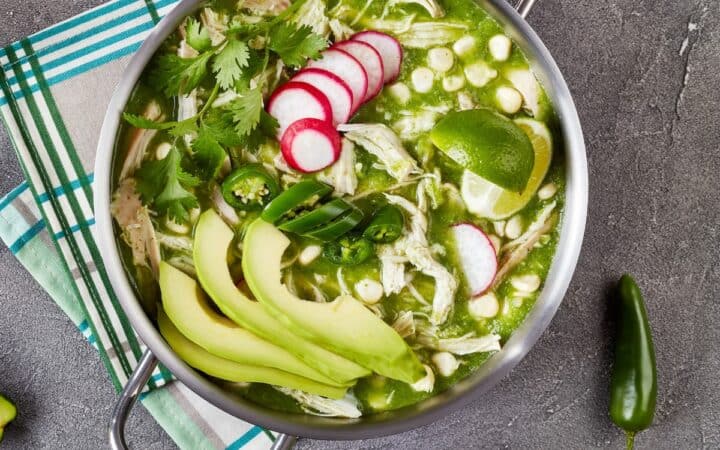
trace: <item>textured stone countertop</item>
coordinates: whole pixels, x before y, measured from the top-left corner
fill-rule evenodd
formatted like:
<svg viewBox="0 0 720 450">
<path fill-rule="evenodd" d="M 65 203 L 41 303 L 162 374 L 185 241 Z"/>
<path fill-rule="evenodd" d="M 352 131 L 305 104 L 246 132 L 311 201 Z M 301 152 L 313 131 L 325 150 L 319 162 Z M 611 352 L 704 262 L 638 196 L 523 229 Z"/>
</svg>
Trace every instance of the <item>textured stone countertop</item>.
<svg viewBox="0 0 720 450">
<path fill-rule="evenodd" d="M 481 401 L 424 428 L 393 437 L 361 442 L 301 441 L 300 448 L 447 448 L 623 448 L 623 437 L 607 418 L 610 343 L 605 289 L 625 271 L 634 273 L 644 290 L 655 339 L 659 372 L 659 396 L 655 425 L 637 438 L 637 449 L 720 448 L 720 234 L 720 3 L 716 0 L 656 1 L 540 0 L 528 19 L 554 56 L 573 93 L 585 133 L 590 171 L 590 209 L 582 255 L 570 289 L 551 326 L 523 362 Z M 106 447 L 106 425 L 116 397 L 100 359 L 63 314 L 3 245 L 0 249 L 0 390 L 16 400 L 22 414 L 7 432 L 3 449 L 50 448 L 94 449 Z M 3 0 L 0 15 L 0 44 L 4 45 L 98 4 L 101 0 Z M 127 433 L 134 448 L 150 449 L 173 448 L 173 443 L 142 408 L 137 408 Z M 5 194 L 23 178 L 4 128 L 0 132 L 0 193 Z"/>
</svg>

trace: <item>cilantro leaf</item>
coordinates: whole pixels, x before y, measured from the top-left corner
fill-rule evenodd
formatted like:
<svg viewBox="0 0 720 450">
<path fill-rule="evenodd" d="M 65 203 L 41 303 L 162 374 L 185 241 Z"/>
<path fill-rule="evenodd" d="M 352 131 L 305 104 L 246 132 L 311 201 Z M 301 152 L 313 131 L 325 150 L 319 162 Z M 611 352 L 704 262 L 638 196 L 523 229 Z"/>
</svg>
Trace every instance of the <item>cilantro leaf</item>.
<svg viewBox="0 0 720 450">
<path fill-rule="evenodd" d="M 193 58 L 182 58 L 174 54 L 164 54 L 159 56 L 155 61 L 149 75 L 150 84 L 158 87 L 162 87 L 162 92 L 168 97 L 172 97 L 190 92 L 193 89 L 198 86 L 207 73 L 207 64 L 213 53 L 211 52 L 205 52 Z"/>
<path fill-rule="evenodd" d="M 127 113 L 123 113 L 123 119 L 131 125 L 137 128 L 145 129 L 164 130 L 168 130 L 169 134 L 178 137 L 197 131 L 196 117 L 193 117 L 180 121 L 155 122 L 143 116 Z"/>
<path fill-rule="evenodd" d="M 232 113 L 232 119 L 234 123 L 235 132 L 241 137 L 249 135 L 257 126 L 260 121 L 261 115 L 263 111 L 263 98 L 260 89 L 256 88 L 245 91 L 237 98 L 223 107 L 228 111 Z"/>
<path fill-rule="evenodd" d="M 208 30 L 195 19 L 191 17 L 187 20 L 185 28 L 186 36 L 186 42 L 193 48 L 199 52 L 203 52 L 210 49 L 212 46 L 212 42 Z"/>
<path fill-rule="evenodd" d="M 198 130 L 196 117 L 192 117 L 182 121 L 174 122 L 174 126 L 168 130 L 170 135 L 177 137 L 182 137 L 182 136 L 196 132 Z"/>
<path fill-rule="evenodd" d="M 124 120 L 134 127 L 144 129 L 151 129 L 162 130 L 172 128 L 178 122 L 156 122 L 147 118 L 143 116 L 124 112 L 122 116 Z"/>
<path fill-rule="evenodd" d="M 249 62 L 249 49 L 246 43 L 232 37 L 215 57 L 212 65 L 212 69 L 216 76 L 218 83 L 222 89 L 227 89 L 234 85 L 235 82 L 240 79 L 243 73 L 243 68 L 247 67 Z"/>
<path fill-rule="evenodd" d="M 314 33 L 312 29 L 305 25 L 298 27 L 294 24 L 287 22 L 281 22 L 276 25 L 270 30 L 269 41 L 269 48 L 281 57 L 284 63 L 289 66 L 298 67 L 302 66 L 308 58 L 313 59 L 318 57 L 320 52 L 329 46 L 327 40 L 323 37 Z"/>
<path fill-rule="evenodd" d="M 200 173 L 201 177 L 205 180 L 210 180 L 216 177 L 227 156 L 226 152 L 218 142 L 213 138 L 211 134 L 205 131 L 201 131 L 198 136 L 194 141 L 192 145 L 193 155 L 193 159 Z"/>
<path fill-rule="evenodd" d="M 275 138 L 279 124 L 277 120 L 263 109 L 260 114 L 260 119 L 257 127 L 249 134 L 245 140 L 245 146 L 250 150 L 256 149 L 267 141 L 268 138 Z"/>
<path fill-rule="evenodd" d="M 199 206 L 196 197 L 183 186 L 191 187 L 199 184 L 199 180 L 186 172 L 180 167 L 181 155 L 177 148 L 173 147 L 164 159 L 145 162 L 136 172 L 137 187 L 144 204 L 152 204 L 159 214 L 164 214 L 177 223 L 186 222 L 189 218 L 189 210 Z"/>
<path fill-rule="evenodd" d="M 201 132 L 207 135 L 222 145 L 229 147 L 234 147 L 242 145 L 243 141 L 234 130 L 232 113 L 222 108 L 210 108 L 204 118 L 201 127 Z"/>
</svg>

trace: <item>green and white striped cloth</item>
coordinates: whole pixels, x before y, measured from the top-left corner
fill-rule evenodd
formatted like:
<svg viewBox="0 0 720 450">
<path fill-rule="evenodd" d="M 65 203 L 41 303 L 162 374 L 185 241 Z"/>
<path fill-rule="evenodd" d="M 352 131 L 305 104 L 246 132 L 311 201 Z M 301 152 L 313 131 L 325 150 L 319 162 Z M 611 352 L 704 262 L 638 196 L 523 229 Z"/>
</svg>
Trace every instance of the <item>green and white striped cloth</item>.
<svg viewBox="0 0 720 450">
<path fill-rule="evenodd" d="M 0 236 L 13 253 L 51 296 L 98 351 L 116 388 L 121 389 L 136 365 L 144 349 L 125 316 L 111 287 L 94 236 L 92 173 L 96 145 L 105 109 L 130 57 L 157 22 L 172 9 L 178 0 L 114 0 L 0 49 L 0 110 L 27 180 L 0 200 Z M 181 448 L 267 449 L 274 438 L 270 432 L 229 416 L 200 398 L 172 377 L 166 369 L 158 367 L 142 397 L 142 403 Z"/>
</svg>

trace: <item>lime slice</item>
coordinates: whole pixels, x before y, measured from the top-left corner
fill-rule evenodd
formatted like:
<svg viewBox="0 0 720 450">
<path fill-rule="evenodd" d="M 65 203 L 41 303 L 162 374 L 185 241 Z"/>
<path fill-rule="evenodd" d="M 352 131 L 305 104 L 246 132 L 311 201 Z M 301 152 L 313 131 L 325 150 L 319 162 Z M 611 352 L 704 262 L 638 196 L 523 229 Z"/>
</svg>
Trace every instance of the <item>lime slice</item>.
<svg viewBox="0 0 720 450">
<path fill-rule="evenodd" d="M 461 185 L 461 195 L 469 211 L 476 215 L 494 220 L 499 220 L 510 216 L 525 207 L 537 191 L 544 179 L 550 165 L 552 154 L 552 139 L 549 131 L 543 123 L 535 120 L 522 118 L 514 121 L 529 137 L 534 150 L 534 166 L 526 187 L 521 194 L 505 190 L 472 172 L 466 170 L 463 175 Z"/>
<path fill-rule="evenodd" d="M 478 109 L 450 112 L 434 126 L 430 134 L 433 144 L 464 168 L 507 190 L 521 193 L 525 188 L 533 168 L 534 160 L 533 148 L 527 134 L 510 119 L 490 109 L 480 108 Z"/>
</svg>

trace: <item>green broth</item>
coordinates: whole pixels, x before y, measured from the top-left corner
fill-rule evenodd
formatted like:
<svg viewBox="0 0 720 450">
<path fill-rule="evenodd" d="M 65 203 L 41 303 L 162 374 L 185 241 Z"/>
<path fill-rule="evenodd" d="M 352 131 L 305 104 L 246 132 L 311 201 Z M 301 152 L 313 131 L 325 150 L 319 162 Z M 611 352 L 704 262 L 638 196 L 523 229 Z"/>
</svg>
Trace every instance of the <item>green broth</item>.
<svg viewBox="0 0 720 450">
<path fill-rule="evenodd" d="M 495 290 L 502 311 L 493 318 L 477 320 L 469 314 L 467 306 L 469 295 L 451 244 L 450 225 L 462 222 L 474 223 L 489 234 L 494 233 L 494 224 L 468 213 L 460 200 L 445 192 L 439 207 L 428 212 L 430 243 L 441 244 L 446 253 L 437 257 L 460 281 L 452 313 L 440 330 L 444 337 L 457 337 L 472 332 L 479 336 L 496 332 L 504 343 L 520 325 L 532 308 L 540 290 L 524 298 L 516 297 L 508 280 L 513 276 L 532 273 L 545 280 L 558 242 L 557 227 L 513 270 Z M 476 87 L 468 83 L 460 90 L 478 105 L 497 109 L 494 96 L 497 87 L 511 84 L 503 75 L 508 69 L 529 68 L 525 57 L 515 45 L 507 61 L 495 62 L 488 52 L 488 40 L 494 35 L 503 33 L 502 28 L 473 0 L 445 0 L 440 2 L 447 15 L 438 20 L 470 24 L 466 35 L 475 37 L 477 44 L 473 50 L 461 58 L 456 57 L 454 66 L 446 75 L 462 74 L 462 65 L 481 59 L 498 72 L 498 76 L 482 87 Z M 360 380 L 354 389 L 362 411 L 368 413 L 399 408 L 422 400 L 445 390 L 471 373 L 490 357 L 491 353 L 477 353 L 458 357 L 461 366 L 449 377 L 436 376 L 433 392 L 417 392 L 407 384 L 374 375 Z M 436 76 L 432 90 L 424 94 L 413 92 L 406 104 L 400 104 L 387 87 L 373 100 L 362 107 L 351 121 L 358 123 L 383 123 L 391 126 L 404 118 L 412 118 L 427 113 L 428 109 L 455 110 L 459 108 L 458 92 L 446 92 L 441 86 L 441 80 Z M 552 200 L 541 200 L 536 196 L 518 214 L 527 225 L 551 201 L 557 201 L 556 212 L 563 209 L 565 180 L 562 143 L 559 139 L 554 112 L 544 92 L 539 92 L 540 115 L 534 119 L 546 121 L 555 139 L 553 159 L 544 183 L 553 182 L 559 190 Z M 295 264 L 286 270 L 285 276 L 291 276 L 297 292 L 302 298 L 314 298 L 310 285 L 317 285 L 329 301 L 342 292 L 337 266 L 320 257 L 307 266 Z M 376 158 L 357 147 L 358 193 L 370 193 L 355 203 L 369 216 L 385 201 L 381 194 L 397 182 L 380 168 L 375 167 Z M 135 268 L 127 247 L 119 240 L 126 268 L 149 314 L 153 315 L 159 296 L 156 284 L 145 268 Z M 144 75 L 126 109 L 139 114 L 150 101 L 156 101 L 167 121 L 177 119 L 178 106 L 155 92 Z M 292 412 L 302 411 L 294 401 L 265 385 L 250 385 L 238 389 L 240 393 L 255 402 L 277 409 Z M 415 14 L 418 21 L 430 20 L 426 11 L 416 4 L 401 4 L 385 12 L 385 2 L 370 2 L 359 24 L 382 16 L 386 20 L 401 20 L 407 14 Z M 385 297 L 379 304 L 383 319 L 390 324 L 401 311 L 422 310 L 422 304 L 405 291 Z M 423 169 L 429 172 L 439 169 L 443 182 L 459 187 L 462 169 L 436 150 Z M 380 280 L 379 259 L 372 257 L 360 265 L 342 268 L 342 277 L 351 290 L 355 283 L 365 278 Z M 405 48 L 402 70 L 396 82 L 412 86 L 411 73 L 417 68 L 427 66 L 427 49 Z M 418 159 L 431 147 L 424 131 L 403 141 L 408 152 Z M 116 180 L 134 129 L 124 123 L 117 144 L 115 174 Z M 413 282 L 420 295 L 431 301 L 434 289 L 432 280 L 420 273 Z M 278 145 L 269 140 L 258 156 L 262 162 L 271 163 L 278 151 Z M 209 188 L 200 186 L 195 192 L 202 210 L 210 208 Z M 307 239 L 291 236 L 294 252 L 318 243 Z M 174 52 L 180 38 L 175 32 L 160 52 Z M 414 199 L 415 185 L 395 189 L 392 193 Z M 341 3 L 359 12 L 367 3 L 360 0 L 345 0 Z M 173 139 L 164 131 L 158 131 L 150 146 Z M 415 352 L 429 365 L 430 349 L 418 348 Z M 158 217 L 153 217 L 153 223 L 158 230 L 172 234 Z M 206 100 L 212 86 L 204 84 L 200 87 L 200 97 Z M 510 118 L 529 117 L 523 109 Z M 237 235 L 249 219 L 243 216 Z M 330 2 L 329 11 L 338 3 Z"/>
</svg>

